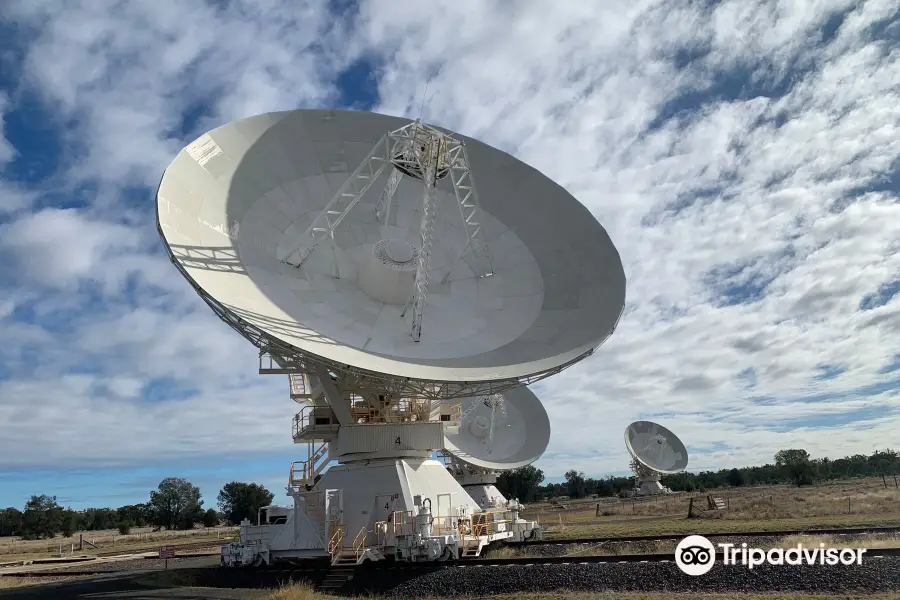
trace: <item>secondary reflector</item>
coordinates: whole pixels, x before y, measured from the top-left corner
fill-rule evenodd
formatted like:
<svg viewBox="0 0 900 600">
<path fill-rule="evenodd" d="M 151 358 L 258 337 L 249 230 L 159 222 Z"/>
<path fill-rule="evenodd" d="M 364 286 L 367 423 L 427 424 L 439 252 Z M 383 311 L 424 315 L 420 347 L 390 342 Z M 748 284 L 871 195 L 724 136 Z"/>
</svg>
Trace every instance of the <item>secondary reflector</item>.
<svg viewBox="0 0 900 600">
<path fill-rule="evenodd" d="M 523 386 L 495 395 L 463 399 L 460 406 L 459 425 L 454 427 L 445 427 L 445 449 L 456 458 L 471 465 L 492 470 L 511 470 L 530 464 L 541 456 L 548 446 L 551 430 L 549 418 L 541 402 L 531 390 Z"/>
</svg>

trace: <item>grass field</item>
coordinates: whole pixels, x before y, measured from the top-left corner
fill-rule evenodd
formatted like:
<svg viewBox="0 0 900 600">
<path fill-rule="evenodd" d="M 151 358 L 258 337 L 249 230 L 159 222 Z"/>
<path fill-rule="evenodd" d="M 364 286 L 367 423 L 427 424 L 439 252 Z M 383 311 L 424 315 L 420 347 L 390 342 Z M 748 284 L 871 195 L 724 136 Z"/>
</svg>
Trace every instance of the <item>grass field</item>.
<svg viewBox="0 0 900 600">
<path fill-rule="evenodd" d="M 529 505 L 524 517 L 538 520 L 545 528 L 547 538 L 553 539 L 587 537 L 750 531 L 770 531 L 790 529 L 900 525 L 900 491 L 891 481 L 887 489 L 880 478 L 798 488 L 786 485 L 737 488 L 699 493 L 664 496 L 648 499 L 605 499 L 572 501 L 563 509 L 545 503 Z M 689 503 L 694 498 L 695 507 L 707 509 L 707 495 L 721 498 L 726 502 L 727 510 L 702 512 L 698 518 L 687 519 Z"/>
<path fill-rule="evenodd" d="M 773 541 L 759 539 L 753 546 L 766 550 L 774 548 L 794 548 L 800 543 L 807 548 L 817 547 L 821 544 L 828 548 L 864 548 L 868 549 L 900 547 L 900 533 L 876 537 L 870 536 L 861 536 L 847 541 L 841 540 L 834 536 L 823 535 L 801 536 L 785 536 Z M 651 541 L 621 542 L 607 542 L 588 545 L 587 547 L 568 550 L 565 555 L 576 556 L 605 556 L 674 553 L 679 540 L 653 540 Z M 485 554 L 485 558 L 494 559 L 536 557 L 541 555 L 538 547 L 507 547 L 492 548 Z"/>
<path fill-rule="evenodd" d="M 70 581 L 76 578 L 69 576 L 33 578 L 14 577 L 4 576 L 0 578 L 0 590 L 12 589 L 63 581 Z"/>
<path fill-rule="evenodd" d="M 207 542 L 224 541 L 235 537 L 238 531 L 237 527 L 223 527 L 219 528 L 200 528 L 188 531 L 152 532 L 148 529 L 132 533 L 124 536 L 114 530 L 83 532 L 77 533 L 71 538 L 59 537 L 49 540 L 23 540 L 16 538 L 0 538 L 0 562 L 63 556 L 91 556 L 101 552 L 121 551 L 123 553 L 156 546 L 167 545 L 174 546 Z M 82 534 L 85 541 L 94 544 L 97 549 L 86 543 L 83 550 L 78 550 L 79 538 Z"/>
</svg>

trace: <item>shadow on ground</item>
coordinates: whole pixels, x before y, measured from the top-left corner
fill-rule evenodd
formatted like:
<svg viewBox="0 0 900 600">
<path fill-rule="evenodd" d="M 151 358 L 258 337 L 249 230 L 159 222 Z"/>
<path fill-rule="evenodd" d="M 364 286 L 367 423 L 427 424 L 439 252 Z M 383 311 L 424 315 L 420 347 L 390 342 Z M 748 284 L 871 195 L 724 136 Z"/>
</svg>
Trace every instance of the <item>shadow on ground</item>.
<svg viewBox="0 0 900 600">
<path fill-rule="evenodd" d="M 253 600 L 264 596 L 270 591 L 258 589 L 228 589 L 205 587 L 198 587 L 191 577 L 174 572 L 156 573 L 117 573 L 112 575 L 96 576 L 84 579 L 63 581 L 6 590 L 0 590 L 0 600 L 144 600 Z"/>
</svg>

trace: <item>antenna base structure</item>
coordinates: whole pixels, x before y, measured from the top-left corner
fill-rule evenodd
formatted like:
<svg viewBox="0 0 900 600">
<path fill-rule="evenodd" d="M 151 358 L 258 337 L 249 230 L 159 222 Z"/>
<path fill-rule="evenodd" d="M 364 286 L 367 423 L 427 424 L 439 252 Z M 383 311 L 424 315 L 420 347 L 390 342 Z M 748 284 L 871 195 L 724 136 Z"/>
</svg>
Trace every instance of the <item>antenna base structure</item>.
<svg viewBox="0 0 900 600">
<path fill-rule="evenodd" d="M 660 482 L 662 475 L 682 472 L 688 464 L 688 454 L 684 445 L 676 435 L 666 428 L 656 423 L 648 421 L 637 421 L 629 425 L 625 431 L 626 447 L 631 456 L 630 467 L 635 474 L 635 487 L 632 493 L 636 496 L 645 496 L 673 493 Z"/>
<path fill-rule="evenodd" d="M 532 168 L 483 143 L 418 121 L 355 111 L 299 110 L 258 115 L 226 124 L 203 135 L 180 152 L 164 174 L 157 192 L 157 226 L 170 260 L 217 316 L 259 349 L 259 373 L 288 375 L 291 399 L 302 406 L 293 421 L 293 440 L 307 446 L 307 458 L 292 465 L 287 487 L 293 507 L 265 507 L 256 524 L 241 523 L 240 541 L 222 548 L 223 566 L 260 565 L 283 559 L 326 556 L 341 565 L 393 558 L 414 561 L 475 557 L 492 541 L 539 538 L 541 527 L 518 517 L 518 503 L 482 507 L 432 454 L 444 450 L 468 471 L 463 482 L 479 486 L 492 498 L 497 472 L 532 464 L 546 449 L 551 431 L 545 409 L 525 386 L 555 374 L 591 355 L 613 332 L 624 309 L 625 275 L 617 250 L 600 224 L 562 188 Z"/>
<path fill-rule="evenodd" d="M 497 471 L 491 471 L 468 465 L 448 453 L 444 455 L 448 458 L 447 469 L 460 484 L 472 499 L 483 509 L 498 508 L 508 506 L 511 502 L 499 490 L 496 485 L 499 474 Z M 514 499 L 513 503 L 518 504 Z"/>
<path fill-rule="evenodd" d="M 263 565 L 275 560 L 323 556 L 326 549 L 337 550 L 331 554 L 333 564 L 344 564 L 352 552 L 353 560 L 382 560 L 390 555 L 404 561 L 449 560 L 479 556 L 486 546 L 497 541 L 521 541 L 541 539 L 543 533 L 537 522 L 522 520 L 518 503 L 503 502 L 486 508 L 479 505 L 432 454 L 446 447 L 445 427 L 453 427 L 458 403 L 429 399 L 393 398 L 376 390 L 351 389 L 341 377 L 325 372 L 289 376 L 291 398 L 304 406 L 294 419 L 293 436 L 295 443 L 308 445 L 308 459 L 293 463 L 287 489 L 294 502 L 293 509 L 283 509 L 288 518 L 287 522 L 241 527 L 241 541 L 223 550 L 223 565 L 232 566 L 262 561 Z M 262 543 L 253 549 L 254 539 L 262 539 Z"/>
</svg>

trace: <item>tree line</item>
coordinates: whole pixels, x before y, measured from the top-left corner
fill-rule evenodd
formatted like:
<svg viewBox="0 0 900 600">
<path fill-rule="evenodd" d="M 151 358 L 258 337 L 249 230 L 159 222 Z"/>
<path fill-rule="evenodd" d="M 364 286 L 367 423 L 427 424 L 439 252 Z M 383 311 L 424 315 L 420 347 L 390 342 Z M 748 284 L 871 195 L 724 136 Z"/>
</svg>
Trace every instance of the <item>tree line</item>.
<svg viewBox="0 0 900 600">
<path fill-rule="evenodd" d="M 209 528 L 224 523 L 237 525 L 246 518 L 255 523 L 260 508 L 271 504 L 275 495 L 263 486 L 255 483 L 231 482 L 223 486 L 217 497 L 218 511 L 213 508 L 204 509 L 200 489 L 184 478 L 165 478 L 150 494 L 148 502 L 114 508 L 91 508 L 79 511 L 61 507 L 54 496 L 32 495 L 22 510 L 12 507 L 0 511 L 0 537 L 17 536 L 27 539 L 52 538 L 59 534 L 69 537 L 77 531 L 117 530 L 124 535 L 133 527 L 152 527 L 158 530 L 192 529 L 199 524 Z M 776 453 L 773 463 L 758 466 L 698 472 L 686 472 L 662 477 L 661 483 L 674 491 L 691 491 L 751 485 L 789 483 L 800 487 L 822 481 L 874 476 L 891 477 L 900 474 L 900 453 L 893 450 L 877 451 L 870 455 L 855 455 L 833 460 L 827 458 L 813 459 L 804 449 L 785 449 Z M 569 469 L 563 482 L 545 484 L 542 470 L 529 466 L 499 474 L 496 486 L 508 498 L 514 498 L 526 503 L 564 496 L 571 498 L 625 496 L 634 486 L 634 477 L 589 478 L 579 471 Z"/>
<path fill-rule="evenodd" d="M 59 505 L 55 496 L 32 495 L 21 510 L 12 506 L 0 511 L 0 537 L 15 536 L 30 539 L 52 538 L 59 534 L 69 538 L 77 531 L 94 531 L 116 529 L 125 536 L 134 527 L 151 527 L 157 530 L 190 530 L 200 523 L 205 527 L 214 527 L 224 522 L 237 526 L 244 518 L 255 522 L 260 508 L 271 504 L 274 495 L 263 486 L 255 483 L 230 482 L 223 487 L 217 497 L 219 510 L 212 508 L 204 509 L 200 489 L 184 478 L 165 478 L 150 494 L 148 502 L 114 508 L 93 508 L 77 511 Z"/>
<path fill-rule="evenodd" d="M 827 458 L 812 459 L 805 449 L 786 449 L 776 452 L 773 463 L 758 466 L 697 472 L 686 472 L 663 476 L 660 483 L 674 491 L 701 491 L 726 487 L 773 484 L 812 485 L 817 482 L 865 477 L 893 477 L 900 474 L 900 452 L 892 450 L 879 450 L 868 456 L 859 454 L 834 460 Z M 575 470 L 567 471 L 563 482 L 543 484 L 544 476 L 543 471 L 530 465 L 519 469 L 502 473 L 497 480 L 497 489 L 508 498 L 516 498 L 526 503 L 567 496 L 571 498 L 626 496 L 636 483 L 633 476 L 622 477 L 590 478 Z"/>
</svg>

